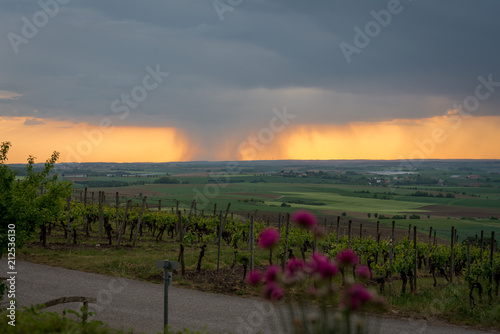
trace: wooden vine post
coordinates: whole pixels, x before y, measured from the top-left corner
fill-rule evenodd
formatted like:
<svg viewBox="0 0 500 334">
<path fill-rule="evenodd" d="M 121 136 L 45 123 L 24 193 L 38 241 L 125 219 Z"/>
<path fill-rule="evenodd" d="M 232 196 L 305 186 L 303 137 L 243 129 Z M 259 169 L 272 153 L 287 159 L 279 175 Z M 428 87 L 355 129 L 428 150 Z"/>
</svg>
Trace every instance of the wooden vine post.
<svg viewBox="0 0 500 334">
<path fill-rule="evenodd" d="M 339 237 L 340 221 L 340 216 L 337 217 L 336 228 L 336 240 L 337 242 L 339 241 Z"/>
<path fill-rule="evenodd" d="M 70 212 L 71 198 L 69 195 L 67 198 L 67 224 L 66 228 L 67 236 L 67 243 L 68 245 L 71 241 L 71 237 L 70 228 L 71 221 Z"/>
<path fill-rule="evenodd" d="M 115 203 L 116 215 L 116 219 L 115 226 L 116 224 L 116 229 L 118 232 L 119 224 L 119 205 L 120 207 L 119 198 L 119 192 L 116 192 L 115 195 Z"/>
<path fill-rule="evenodd" d="M 141 228 L 142 223 L 142 219 L 146 204 L 146 200 L 148 198 L 145 196 L 144 195 L 143 199 L 140 213 L 139 214 L 138 221 L 135 232 L 134 236 L 133 245 L 131 246 L 135 247 L 138 235 Z"/>
<path fill-rule="evenodd" d="M 351 248 L 351 240 L 352 224 L 352 220 L 349 220 L 348 223 L 348 246 L 346 247 Z"/>
<path fill-rule="evenodd" d="M 253 216 L 250 216 L 249 235 L 249 247 L 250 257 L 249 266 L 250 270 L 253 270 L 254 266 L 254 225 Z"/>
<path fill-rule="evenodd" d="M 218 246 L 217 265 L 217 271 L 219 271 L 220 262 L 221 248 L 222 231 L 223 227 L 222 216 L 222 211 L 220 211 L 219 216 L 219 222 L 218 241 Z"/>
<path fill-rule="evenodd" d="M 289 238 L 290 219 L 290 215 L 288 212 L 287 215 L 285 231 L 285 245 L 283 257 L 282 268 L 283 270 L 285 266 L 288 258 L 288 254 Z"/>
<path fill-rule="evenodd" d="M 454 267 L 454 248 L 455 234 L 455 230 L 454 226 L 452 226 L 451 231 L 451 243 L 450 248 L 451 246 L 450 257 L 450 283 L 454 282 L 453 281 Z"/>
<path fill-rule="evenodd" d="M 417 239 L 417 226 L 414 226 L 414 250 L 415 254 L 414 273 L 414 293 L 418 292 L 417 291 L 417 276 L 418 258 Z"/>
<path fill-rule="evenodd" d="M 125 211 L 121 226 L 120 227 L 118 231 L 118 236 L 117 247 L 120 247 L 121 243 L 121 239 L 126 230 L 127 218 L 128 210 L 130 209 L 131 205 L 131 200 L 127 200 Z"/>
<path fill-rule="evenodd" d="M 493 297 L 492 296 L 493 282 L 494 262 L 493 264 L 494 256 L 495 237 L 495 233 L 493 230 L 491 233 L 490 256 L 490 265 L 489 284 L 488 294 L 489 298 L 489 302 L 491 305 Z"/>
<path fill-rule="evenodd" d="M 99 222 L 99 238 L 102 242 L 103 222 L 103 210 L 102 205 L 103 207 L 103 196 L 104 192 L 103 191 L 99 191 L 98 196 L 98 202 Z"/>
<path fill-rule="evenodd" d="M 87 188 L 84 188 L 84 197 L 83 201 L 84 207 L 84 218 L 83 216 L 84 222 L 84 227 L 86 234 L 87 238 L 89 235 L 89 231 L 87 215 L 86 206 L 87 208 Z"/>
<path fill-rule="evenodd" d="M 181 267 L 181 275 L 185 277 L 185 269 L 184 250 L 184 243 L 183 245 L 184 237 L 184 231 L 182 221 L 182 215 L 180 211 L 177 211 L 178 218 L 179 232 L 180 251 L 179 254 L 179 260 Z"/>
<path fill-rule="evenodd" d="M 429 259 L 430 257 L 431 242 L 432 238 L 432 227 L 431 225 L 429 232 L 428 243 L 427 247 L 427 251 L 426 260 L 427 268 L 430 269 Z"/>
</svg>

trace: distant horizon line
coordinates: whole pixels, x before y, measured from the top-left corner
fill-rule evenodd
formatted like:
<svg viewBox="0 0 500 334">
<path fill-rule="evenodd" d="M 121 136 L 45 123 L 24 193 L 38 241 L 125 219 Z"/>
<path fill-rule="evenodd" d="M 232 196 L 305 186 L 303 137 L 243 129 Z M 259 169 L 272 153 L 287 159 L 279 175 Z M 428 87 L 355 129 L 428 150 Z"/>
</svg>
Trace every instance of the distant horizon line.
<svg viewBox="0 0 500 334">
<path fill-rule="evenodd" d="M 409 161 L 408 159 L 278 159 L 274 160 L 197 160 L 175 161 L 154 162 L 150 161 L 140 162 L 122 162 L 104 161 L 82 162 L 56 162 L 56 165 L 93 164 L 159 164 L 182 163 L 229 163 L 233 162 L 237 163 L 268 162 L 323 162 L 346 161 L 353 162 L 357 161 L 388 162 L 402 162 Z M 412 159 L 411 161 L 417 161 L 420 163 L 427 161 L 500 161 L 500 158 L 494 159 L 483 159 L 465 158 L 445 159 L 434 158 L 430 159 Z M 5 165 L 23 165 L 28 162 L 22 163 L 17 162 L 15 163 L 5 163 Z M 43 164 L 46 162 L 36 162 L 35 165 L 39 164 Z"/>
</svg>

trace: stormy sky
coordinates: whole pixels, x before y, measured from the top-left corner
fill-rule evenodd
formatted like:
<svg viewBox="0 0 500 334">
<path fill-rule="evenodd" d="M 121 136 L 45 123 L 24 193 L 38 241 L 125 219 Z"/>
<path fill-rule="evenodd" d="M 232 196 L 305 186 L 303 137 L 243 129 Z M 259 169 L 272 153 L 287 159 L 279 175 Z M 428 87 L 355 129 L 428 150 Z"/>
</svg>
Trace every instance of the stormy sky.
<svg viewBox="0 0 500 334">
<path fill-rule="evenodd" d="M 191 147 L 188 159 L 237 158 L 237 154 L 217 155 L 215 151 L 233 149 L 251 133 L 267 126 L 274 115 L 272 110 L 286 108 L 294 117 L 294 125 L 343 127 L 358 122 L 383 122 L 427 119 L 445 115 L 468 97 L 476 95 L 477 86 L 486 80 L 491 85 L 481 88 L 483 95 L 490 92 L 470 114 L 476 117 L 500 116 L 500 51 L 499 37 L 500 29 L 500 1 L 429 0 L 373 1 L 266 1 L 262 0 L 144 1 L 120 0 L 93 1 L 43 0 L 38 1 L 2 0 L 0 7 L 0 118 L 10 129 L 3 129 L 0 141 L 10 140 L 3 136 L 13 130 L 12 119 L 23 120 L 19 130 L 29 137 L 48 123 L 60 128 L 74 125 L 97 126 L 105 119 L 117 127 L 143 129 L 164 127 L 178 130 Z"/>
</svg>

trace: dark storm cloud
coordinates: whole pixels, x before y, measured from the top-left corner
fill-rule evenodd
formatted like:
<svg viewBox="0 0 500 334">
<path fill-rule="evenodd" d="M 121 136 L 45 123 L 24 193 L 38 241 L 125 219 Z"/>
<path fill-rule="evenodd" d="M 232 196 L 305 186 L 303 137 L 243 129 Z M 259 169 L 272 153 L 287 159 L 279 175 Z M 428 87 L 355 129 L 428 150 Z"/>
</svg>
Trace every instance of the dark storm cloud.
<svg viewBox="0 0 500 334">
<path fill-rule="evenodd" d="M 18 45 L 19 52 L 15 54 L 8 33 L 22 35 L 23 17 L 32 20 L 40 5 L 32 1 L 2 1 L 0 16 L 0 31 L 3 36 L 0 42 L 0 89 L 22 95 L 14 101 L 0 101 L 0 115 L 34 115 L 32 110 L 38 110 L 37 116 L 98 122 L 99 118 L 118 115 L 111 107 L 112 103 L 142 84 L 148 66 L 154 68 L 157 64 L 170 75 L 142 101 L 122 120 L 123 124 L 177 126 L 200 129 L 202 137 L 234 125 L 265 124 L 272 108 L 285 105 L 300 116 L 296 121 L 317 123 L 428 117 L 443 114 L 453 104 L 474 93 L 478 76 L 487 77 L 491 72 L 495 81 L 500 81 L 500 48 L 498 42 L 500 2 L 494 1 L 461 1 L 401 0 L 399 13 L 391 15 L 391 21 L 348 61 L 339 46 L 343 42 L 355 46 L 356 26 L 363 31 L 368 23 L 375 20 L 371 11 L 386 10 L 392 1 L 370 1 L 352 3 L 347 1 L 245 1 L 222 14 L 222 22 L 213 1 L 68 1 L 27 43 Z M 482 103 L 476 114 L 499 114 L 500 94 L 494 95 Z"/>
</svg>

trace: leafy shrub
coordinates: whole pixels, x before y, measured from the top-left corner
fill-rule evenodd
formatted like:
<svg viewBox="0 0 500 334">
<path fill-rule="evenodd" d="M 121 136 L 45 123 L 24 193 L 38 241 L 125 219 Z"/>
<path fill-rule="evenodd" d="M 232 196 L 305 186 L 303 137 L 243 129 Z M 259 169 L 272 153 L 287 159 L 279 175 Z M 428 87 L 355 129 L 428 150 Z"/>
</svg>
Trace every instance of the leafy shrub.
<svg viewBox="0 0 500 334">
<path fill-rule="evenodd" d="M 182 182 L 177 179 L 175 179 L 168 177 L 162 177 L 160 178 L 155 180 L 153 183 L 158 184 L 178 184 Z"/>
</svg>

